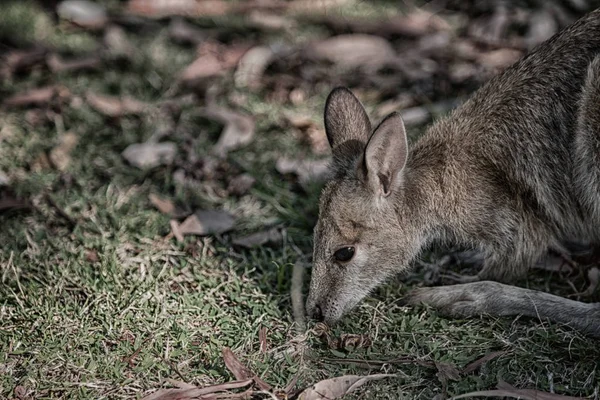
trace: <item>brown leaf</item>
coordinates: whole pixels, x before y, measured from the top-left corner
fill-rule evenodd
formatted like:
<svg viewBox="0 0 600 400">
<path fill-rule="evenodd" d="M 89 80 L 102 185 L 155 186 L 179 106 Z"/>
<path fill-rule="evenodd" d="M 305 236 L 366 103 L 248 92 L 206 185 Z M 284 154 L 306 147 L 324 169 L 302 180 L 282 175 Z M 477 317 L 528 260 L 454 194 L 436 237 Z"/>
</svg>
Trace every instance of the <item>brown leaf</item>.
<svg viewBox="0 0 600 400">
<path fill-rule="evenodd" d="M 230 2 L 222 0 L 205 0 L 201 1 L 193 0 L 129 0 L 127 6 L 127 11 L 131 13 L 154 18 L 160 18 L 175 15 L 192 17 L 211 16 L 220 16 L 228 14 L 234 5 Z"/>
<path fill-rule="evenodd" d="M 371 347 L 372 343 L 371 339 L 368 334 L 342 334 L 340 337 L 340 348 L 351 351 L 358 349 Z"/>
<path fill-rule="evenodd" d="M 330 146 L 325 131 L 309 116 L 302 114 L 296 114 L 286 113 L 285 117 L 290 124 L 302 132 L 303 136 L 310 145 L 312 150 L 316 154 L 330 154 Z"/>
<path fill-rule="evenodd" d="M 264 46 L 256 46 L 247 51 L 240 59 L 234 75 L 234 82 L 237 87 L 247 87 L 252 89 L 256 89 L 260 87 L 262 77 L 266 69 L 273 59 L 274 54 L 270 47 Z"/>
<path fill-rule="evenodd" d="M 178 242 L 183 242 L 184 240 L 183 234 L 182 234 L 180 230 L 178 221 L 173 219 L 170 222 L 171 232 Z"/>
<path fill-rule="evenodd" d="M 489 69 L 494 70 L 501 70 L 506 68 L 515 63 L 521 56 L 522 52 L 518 50 L 506 48 L 504 48 L 480 54 L 478 60 L 482 65 Z"/>
<path fill-rule="evenodd" d="M 115 25 L 111 25 L 105 29 L 103 40 L 109 54 L 114 57 L 122 57 L 126 59 L 130 58 L 134 55 L 136 50 L 127 37 L 125 30 L 119 26 Z"/>
<path fill-rule="evenodd" d="M 167 165 L 172 163 L 177 152 L 177 148 L 175 144 L 171 142 L 162 142 L 160 143 L 141 143 L 129 145 L 123 152 L 122 155 L 129 164 L 141 169 L 149 169 L 161 165 Z"/>
<path fill-rule="evenodd" d="M 474 397 L 504 397 L 515 398 L 525 400 L 581 400 L 584 398 L 567 396 L 539 391 L 534 389 L 518 389 L 503 381 L 500 381 L 497 386 L 498 390 L 492 390 L 472 392 L 452 397 L 452 400 Z"/>
<path fill-rule="evenodd" d="M 21 93 L 18 93 L 4 100 L 4 105 L 10 107 L 41 106 L 48 105 L 54 98 L 65 98 L 69 96 L 69 90 L 63 87 L 58 87 L 53 85 L 29 90 Z"/>
<path fill-rule="evenodd" d="M 6 56 L 2 57 L 0 64 L 0 77 L 7 79 L 11 77 L 16 73 L 29 69 L 33 66 L 45 60 L 47 50 L 42 48 L 35 48 L 30 50 L 17 50 L 9 52 Z"/>
<path fill-rule="evenodd" d="M 441 382 L 447 382 L 448 380 L 452 380 L 456 381 L 460 379 L 460 372 L 454 364 L 450 363 L 440 362 L 434 361 L 436 367 L 438 371 L 437 375 Z"/>
<path fill-rule="evenodd" d="M 283 238 L 282 234 L 280 230 L 276 228 L 273 228 L 266 231 L 257 232 L 246 236 L 236 238 L 231 241 L 236 246 L 247 248 L 252 248 L 260 246 L 271 245 L 275 245 L 281 243 Z"/>
<path fill-rule="evenodd" d="M 223 359 L 228 370 L 239 380 L 249 379 L 253 379 L 257 386 L 262 390 L 271 390 L 272 386 L 268 384 L 261 379 L 240 362 L 233 352 L 228 347 L 224 347 L 222 350 Z"/>
<path fill-rule="evenodd" d="M 91 263 L 95 263 L 99 261 L 99 257 L 97 251 L 93 249 L 89 250 L 86 250 L 85 253 L 85 260 Z"/>
<path fill-rule="evenodd" d="M 86 99 L 89 105 L 97 111 L 109 117 L 118 117 L 133 114 L 138 114 L 144 111 L 149 105 L 145 103 L 126 96 L 120 98 L 112 96 L 103 95 L 99 95 L 92 92 L 86 92 Z"/>
<path fill-rule="evenodd" d="M 336 36 L 317 42 L 310 43 L 305 50 L 305 54 L 310 58 L 328 61 L 338 66 L 345 68 L 362 68 L 371 70 L 379 68 L 387 64 L 395 61 L 397 57 L 395 51 L 387 40 L 377 36 L 361 34 L 348 34 Z"/>
<path fill-rule="evenodd" d="M 474 371 L 484 364 L 502 355 L 506 354 L 506 352 L 504 351 L 496 351 L 488 354 L 472 362 L 466 366 L 462 372 L 463 376 L 470 373 Z"/>
<path fill-rule="evenodd" d="M 80 26 L 91 29 L 99 29 L 104 27 L 108 21 L 108 17 L 105 8 L 101 5 L 89 0 L 65 0 L 59 4 L 56 10 L 60 18 L 68 20 L 77 25 Z"/>
<path fill-rule="evenodd" d="M 370 381 L 379 380 L 390 377 L 395 377 L 398 375 L 390 374 L 376 374 L 372 375 L 363 376 L 353 375 L 346 375 L 321 381 L 303 391 L 298 398 L 300 400 L 308 400 L 337 399 L 353 391 L 357 388 Z"/>
<path fill-rule="evenodd" d="M 261 29 L 269 31 L 275 31 L 280 30 L 289 29 L 295 26 L 297 24 L 295 22 L 283 16 L 267 12 L 256 10 L 250 12 L 247 19 L 250 26 Z"/>
<path fill-rule="evenodd" d="M 267 328 L 262 326 L 259 332 L 259 333 L 260 353 L 265 354 L 268 350 L 267 332 Z"/>
<path fill-rule="evenodd" d="M 294 174 L 298 176 L 300 184 L 304 186 L 312 182 L 319 182 L 324 180 L 328 173 L 329 167 L 329 159 L 315 160 L 297 160 L 286 158 L 279 158 L 276 163 L 276 170 L 281 174 Z"/>
<path fill-rule="evenodd" d="M 242 147 L 250 143 L 254 137 L 255 129 L 255 123 L 252 117 L 223 108 L 213 106 L 209 106 L 200 110 L 201 114 L 207 118 L 214 120 L 224 125 L 224 128 L 219 139 L 213 148 L 213 153 L 219 156 L 223 156 L 228 152 Z"/>
<path fill-rule="evenodd" d="M 21 385 L 17 385 L 14 389 L 14 394 L 17 399 L 21 400 L 25 400 L 29 398 L 29 392 L 26 387 Z"/>
<path fill-rule="evenodd" d="M 59 144 L 51 150 L 49 154 L 49 158 L 53 166 L 60 171 L 65 171 L 68 167 L 71 161 L 71 152 L 76 146 L 78 142 L 79 138 L 75 133 L 71 132 L 67 132 L 61 135 Z"/>
<path fill-rule="evenodd" d="M 214 210 L 199 210 L 187 218 L 179 226 L 179 230 L 182 235 L 197 235 L 201 236 L 215 234 L 221 234 L 233 229 L 235 222 L 235 218 L 230 214 L 224 211 Z"/>
<path fill-rule="evenodd" d="M 91 56 L 84 58 L 66 61 L 62 60 L 57 54 L 50 54 L 47 58 L 46 62 L 51 71 L 55 73 L 66 72 L 72 72 L 84 70 L 97 70 L 100 68 L 102 61 L 99 56 Z"/>
<path fill-rule="evenodd" d="M 244 380 L 209 386 L 202 388 L 195 387 L 193 388 L 165 389 L 160 389 L 153 393 L 143 398 L 142 400 L 179 400 L 198 399 L 209 398 L 207 395 L 246 387 L 255 382 L 251 379 Z"/>
<path fill-rule="evenodd" d="M 228 185 L 227 190 L 231 195 L 240 196 L 245 195 L 249 191 L 256 181 L 254 177 L 246 173 L 239 175 L 230 180 Z"/>
<path fill-rule="evenodd" d="M 155 194 L 151 193 L 149 196 L 149 200 L 153 206 L 157 208 L 161 213 L 169 215 L 174 215 L 176 208 L 172 201 L 163 198 Z"/>
<path fill-rule="evenodd" d="M 198 57 L 180 73 L 180 79 L 183 83 L 189 85 L 205 81 L 209 78 L 213 78 L 224 74 L 229 70 L 236 66 L 243 55 L 248 49 L 248 45 L 239 45 L 227 46 L 221 43 L 213 41 L 205 41 L 198 47 Z"/>
</svg>

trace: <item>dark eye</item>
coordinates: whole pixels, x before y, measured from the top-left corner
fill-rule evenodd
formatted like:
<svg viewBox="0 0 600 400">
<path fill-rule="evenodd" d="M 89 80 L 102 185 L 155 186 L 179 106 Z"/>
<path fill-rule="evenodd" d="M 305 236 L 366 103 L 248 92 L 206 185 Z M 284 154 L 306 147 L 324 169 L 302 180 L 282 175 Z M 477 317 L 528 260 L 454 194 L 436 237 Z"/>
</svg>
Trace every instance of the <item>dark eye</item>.
<svg viewBox="0 0 600 400">
<path fill-rule="evenodd" d="M 346 262 L 350 260 L 353 256 L 355 252 L 355 248 L 353 247 L 345 247 L 338 249 L 334 254 L 335 260 L 342 262 Z"/>
</svg>

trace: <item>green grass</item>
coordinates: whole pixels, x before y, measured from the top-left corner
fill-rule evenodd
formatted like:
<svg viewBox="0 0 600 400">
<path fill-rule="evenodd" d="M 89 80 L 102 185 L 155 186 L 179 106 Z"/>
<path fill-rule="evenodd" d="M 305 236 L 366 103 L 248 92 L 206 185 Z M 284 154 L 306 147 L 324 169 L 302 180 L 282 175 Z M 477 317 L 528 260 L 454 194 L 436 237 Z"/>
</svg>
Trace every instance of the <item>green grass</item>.
<svg viewBox="0 0 600 400">
<path fill-rule="evenodd" d="M 478 371 L 448 382 L 446 390 L 451 395 L 494 387 L 500 377 L 515 386 L 583 396 L 597 396 L 600 390 L 599 351 L 598 344 L 569 329 L 535 320 L 478 318 L 464 321 L 443 319 L 432 310 L 401 307 L 396 301 L 416 283 L 396 279 L 381 288 L 333 330 L 333 334 L 352 333 L 369 335 L 373 344 L 364 350 L 331 349 L 310 329 L 305 336 L 295 333 L 289 295 L 292 266 L 300 256 L 311 253 L 311 231 L 317 215 L 318 186 L 305 191 L 278 175 L 273 165 L 280 155 L 307 155 L 311 151 L 280 124 L 282 112 L 295 107 L 266 100 L 263 95 L 238 91 L 249 99 L 243 110 L 257 117 L 257 135 L 252 145 L 228 155 L 228 163 L 253 175 L 258 181 L 250 193 L 239 198 L 214 195 L 223 182 L 208 182 L 196 187 L 183 186 L 173 180 L 174 166 L 142 172 L 126 164 L 119 154 L 129 145 L 150 138 L 156 122 L 152 115 L 132 116 L 110 121 L 82 102 L 68 103 L 50 112 L 48 122 L 31 126 L 23 109 L 0 111 L 0 170 L 12 177 L 12 189 L 35 204 L 33 211 L 0 214 L 0 398 L 16 397 L 15 390 L 25 390 L 33 398 L 139 398 L 164 385 L 166 378 L 204 385 L 234 380 L 221 358 L 222 347 L 231 347 L 241 360 L 270 384 L 282 389 L 296 375 L 299 388 L 336 375 L 396 372 L 399 378 L 368 384 L 349 398 L 431 399 L 445 390 L 434 369 L 417 361 L 453 363 L 460 368 L 491 351 L 506 351 Z M 89 90 L 106 94 L 126 94 L 144 101 L 157 101 L 171 86 L 175 75 L 193 59 L 193 50 L 170 43 L 164 27 L 143 38 L 130 31 L 127 36 L 140 51 L 129 64 L 110 63 L 99 72 L 54 75 L 39 69 L 0 84 L 0 92 L 5 96 L 38 86 L 59 83 L 68 87 L 76 98 Z M 182 244 L 169 237 L 169 218 L 156 211 L 147 200 L 150 193 L 157 193 L 196 208 L 226 209 L 238 217 L 237 233 L 254 232 L 271 223 L 287 227 L 283 245 L 241 251 L 232 249 L 229 236 L 189 238 Z M 176 134 L 169 138 L 182 148 L 190 136 L 200 157 L 206 156 L 220 128 L 203 120 L 194 107 L 183 110 Z M 74 131 L 80 138 L 66 173 L 34 166 L 41 155 L 55 147 L 62 131 Z M 96 40 L 91 34 L 51 26 L 48 42 L 66 52 L 91 51 Z M 322 84 L 302 107 L 319 121 L 328 87 Z M 74 229 L 44 199 L 49 193 L 58 206 L 78 222 Z M 558 284 L 537 275 L 525 284 L 545 290 Z M 268 350 L 260 352 L 259 330 L 267 328 Z M 371 360 L 371 367 L 351 361 Z M 29 15 L 27 21 L 41 18 Z"/>
</svg>

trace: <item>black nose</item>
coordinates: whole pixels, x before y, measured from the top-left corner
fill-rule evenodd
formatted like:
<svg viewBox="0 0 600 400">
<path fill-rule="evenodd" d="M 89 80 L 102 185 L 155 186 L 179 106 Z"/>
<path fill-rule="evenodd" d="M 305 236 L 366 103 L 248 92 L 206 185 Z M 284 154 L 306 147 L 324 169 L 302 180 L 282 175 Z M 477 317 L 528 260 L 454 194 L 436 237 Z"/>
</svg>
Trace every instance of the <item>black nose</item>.
<svg viewBox="0 0 600 400">
<path fill-rule="evenodd" d="M 323 315 L 321 307 L 319 305 L 315 305 L 313 311 L 312 309 L 312 313 L 311 317 L 316 320 L 320 322 L 324 321 L 323 320 Z"/>
</svg>

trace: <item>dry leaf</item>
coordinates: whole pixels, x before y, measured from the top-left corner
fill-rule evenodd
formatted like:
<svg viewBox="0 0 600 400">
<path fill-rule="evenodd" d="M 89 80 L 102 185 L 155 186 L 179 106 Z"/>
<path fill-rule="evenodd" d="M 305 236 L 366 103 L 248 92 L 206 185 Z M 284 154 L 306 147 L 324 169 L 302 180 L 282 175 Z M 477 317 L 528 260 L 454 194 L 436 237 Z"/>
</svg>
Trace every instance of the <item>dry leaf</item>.
<svg viewBox="0 0 600 400">
<path fill-rule="evenodd" d="M 48 87 L 37 88 L 16 94 L 4 100 L 3 105 L 10 107 L 38 106 L 43 106 L 47 105 L 57 97 L 60 98 L 67 98 L 70 94 L 67 88 L 54 86 L 46 86 Z"/>
<path fill-rule="evenodd" d="M 174 215 L 176 208 L 172 201 L 163 198 L 153 193 L 149 195 L 149 200 L 153 206 L 157 208 L 161 213 L 169 215 Z"/>
<path fill-rule="evenodd" d="M 142 400 L 184 400 L 212 398 L 207 396 L 208 395 L 235 389 L 243 388 L 251 385 L 254 381 L 248 378 L 247 380 L 237 381 L 200 388 L 196 387 L 192 388 L 166 389 L 161 389 L 143 398 Z"/>
<path fill-rule="evenodd" d="M 474 371 L 484 364 L 502 355 L 503 355 L 507 353 L 504 351 L 497 351 L 488 354 L 472 362 L 466 366 L 462 372 L 465 375 L 470 373 Z"/>
<path fill-rule="evenodd" d="M 285 158 L 279 158 L 276 163 L 276 170 L 281 174 L 294 174 L 298 176 L 300 184 L 304 186 L 312 182 L 321 182 L 325 179 L 329 171 L 329 159 L 315 160 L 296 160 Z"/>
<path fill-rule="evenodd" d="M 59 4 L 56 11 L 60 18 L 68 20 L 75 24 L 86 28 L 97 29 L 104 27 L 108 21 L 108 17 L 105 8 L 101 5 L 89 0 L 65 0 Z"/>
<path fill-rule="evenodd" d="M 116 25 L 112 25 L 105 29 L 103 40 L 109 54 L 114 57 L 122 57 L 126 59 L 131 57 L 135 53 L 136 49 L 130 42 L 124 29 Z"/>
<path fill-rule="evenodd" d="M 178 242 L 183 242 L 184 240 L 183 234 L 182 234 L 180 230 L 178 221 L 173 219 L 170 222 L 171 232 Z"/>
<path fill-rule="evenodd" d="M 268 350 L 267 332 L 267 328 L 266 327 L 262 327 L 259 331 L 259 335 L 260 351 L 262 354 L 266 354 Z"/>
<path fill-rule="evenodd" d="M 212 78 L 223 75 L 229 70 L 236 66 L 243 55 L 248 50 L 248 46 L 244 45 L 227 46 L 221 43 L 212 41 L 207 41 L 202 43 L 198 49 L 198 57 L 180 73 L 180 79 L 183 83 L 188 85 L 206 81 L 208 78 Z"/>
<path fill-rule="evenodd" d="M 480 54 L 478 60 L 482 65 L 489 69 L 494 70 L 499 69 L 501 70 L 506 68 L 513 64 L 521 58 L 522 52 L 518 50 L 506 48 L 504 48 Z"/>
<path fill-rule="evenodd" d="M 355 375 L 347 375 L 320 381 L 311 387 L 304 390 L 298 397 L 299 400 L 310 400 L 337 399 L 353 391 L 364 384 L 370 381 L 380 380 L 385 378 L 394 377 L 398 375 L 390 374 L 376 374 L 374 375 L 361 376 Z"/>
<path fill-rule="evenodd" d="M 440 362 L 434 361 L 436 367 L 438 371 L 436 375 L 442 383 L 449 380 L 458 381 L 460 378 L 460 372 L 454 364 L 450 363 Z"/>
<path fill-rule="evenodd" d="M 373 344 L 368 334 L 342 334 L 340 337 L 339 345 L 341 349 L 352 351 L 357 349 L 366 348 L 370 347 Z"/>
<path fill-rule="evenodd" d="M 93 249 L 91 250 L 86 250 L 85 253 L 85 260 L 91 263 L 95 263 L 99 261 L 99 257 L 97 251 Z"/>
<path fill-rule="evenodd" d="M 179 230 L 182 235 L 197 235 L 201 236 L 213 234 L 221 234 L 233 229 L 235 222 L 235 218 L 230 214 L 224 211 L 212 210 L 199 210 L 190 216 L 179 225 Z"/>
<path fill-rule="evenodd" d="M 168 165 L 172 163 L 177 151 L 176 145 L 171 142 L 162 142 L 160 143 L 141 143 L 129 145 L 123 152 L 122 155 L 131 165 L 141 169 L 146 169 L 153 168 L 160 165 Z"/>
<path fill-rule="evenodd" d="M 232 240 L 233 245 L 234 245 L 246 248 L 251 248 L 260 246 L 280 244 L 283 238 L 283 236 L 280 230 L 276 228 L 273 228 L 266 231 L 257 232 L 246 236 L 236 238 Z"/>
<path fill-rule="evenodd" d="M 360 67 L 371 70 L 380 68 L 383 66 L 396 60 L 396 53 L 388 41 L 380 37 L 362 34 L 349 34 L 336 36 L 308 45 L 305 50 L 307 57 L 319 60 L 326 60 L 344 68 L 356 68 Z"/>
<path fill-rule="evenodd" d="M 223 359 L 228 370 L 234 375 L 236 379 L 241 380 L 248 379 L 252 379 L 261 390 L 271 390 L 272 386 L 268 384 L 261 379 L 240 362 L 233 352 L 228 347 L 224 347 L 222 350 Z"/>
<path fill-rule="evenodd" d="M 241 196 L 245 194 L 249 191 L 256 181 L 254 177 L 246 173 L 239 175 L 230 180 L 228 185 L 227 190 L 231 195 L 237 196 Z"/>
<path fill-rule="evenodd" d="M 220 16 L 228 14 L 232 8 L 232 3 L 224 0 L 204 0 L 200 1 L 194 0 L 129 0 L 127 7 L 128 12 L 148 17 L 159 18 L 173 15 L 194 17 L 209 16 Z"/>
<path fill-rule="evenodd" d="M 565 396 L 557 394 L 544 392 L 533 389 L 518 389 L 503 381 L 500 381 L 497 386 L 498 390 L 492 390 L 472 392 L 452 397 L 452 400 L 474 397 L 504 397 L 515 398 L 525 400 L 581 400 L 584 398 L 577 397 Z"/>
<path fill-rule="evenodd" d="M 254 137 L 255 129 L 255 123 L 253 118 L 227 109 L 211 106 L 200 110 L 201 114 L 207 118 L 218 122 L 224 124 L 224 128 L 219 139 L 213 148 L 213 153 L 220 156 L 224 156 L 228 152 L 232 150 L 238 149 L 250 143 Z"/>
<path fill-rule="evenodd" d="M 250 26 L 261 29 L 266 30 L 278 30 L 289 29 L 295 26 L 295 22 L 283 16 L 257 10 L 255 10 L 250 12 L 247 19 Z"/>
<path fill-rule="evenodd" d="M 126 96 L 120 98 L 112 96 L 103 95 L 99 95 L 92 92 L 86 92 L 86 99 L 89 105 L 97 111 L 109 117 L 118 117 L 133 114 L 138 114 L 144 111 L 149 106 L 148 104 L 131 98 Z"/>
<path fill-rule="evenodd" d="M 256 46 L 247 51 L 240 59 L 234 76 L 234 82 L 237 87 L 247 87 L 254 89 L 260 87 L 261 79 L 266 69 L 273 59 L 274 53 L 269 47 L 263 46 Z"/>
<path fill-rule="evenodd" d="M 302 132 L 304 136 L 310 145 L 312 150 L 316 154 L 330 154 L 330 146 L 325 131 L 307 115 L 286 113 L 285 117 L 290 124 Z"/>
<path fill-rule="evenodd" d="M 29 50 L 17 50 L 9 52 L 4 56 L 2 58 L 0 64 L 0 77 L 7 79 L 14 75 L 16 73 L 29 69 L 33 66 L 45 60 L 47 52 L 47 50 L 43 48 L 36 48 Z"/>
<path fill-rule="evenodd" d="M 75 133 L 71 132 L 65 132 L 60 138 L 60 143 L 50 151 L 49 158 L 53 166 L 60 171 L 65 171 L 68 167 L 71 161 L 71 157 L 70 155 L 72 151 L 78 143 L 79 137 Z"/>
<path fill-rule="evenodd" d="M 55 73 L 66 72 L 72 72 L 84 70 L 97 70 L 100 68 L 102 61 L 98 56 L 92 56 L 84 58 L 66 61 L 62 60 L 57 54 L 50 54 L 47 58 L 46 62 L 51 71 Z"/>
</svg>

